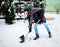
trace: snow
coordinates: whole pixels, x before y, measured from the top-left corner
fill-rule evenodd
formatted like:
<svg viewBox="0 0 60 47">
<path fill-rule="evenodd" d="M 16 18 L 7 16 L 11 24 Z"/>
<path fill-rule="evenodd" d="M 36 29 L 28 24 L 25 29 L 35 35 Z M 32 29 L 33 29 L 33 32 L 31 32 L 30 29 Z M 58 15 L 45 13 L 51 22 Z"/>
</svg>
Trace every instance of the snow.
<svg viewBox="0 0 60 47">
<path fill-rule="evenodd" d="M 19 21 L 15 20 L 14 23 L 15 24 L 9 25 L 5 24 L 5 21 L 2 19 L 0 19 L 0 47 L 60 47 L 60 36 L 59 38 L 60 34 L 60 27 L 59 29 L 60 25 L 60 14 L 46 13 L 45 14 L 46 19 L 47 17 L 54 18 L 56 19 L 52 20 L 47 20 L 47 23 L 50 29 L 52 34 L 52 38 L 50 38 L 49 39 L 48 34 L 45 28 L 42 24 L 40 25 L 38 25 L 38 27 L 40 38 L 37 40 L 33 40 L 34 36 L 35 37 L 34 29 L 32 26 L 32 32 L 30 33 L 29 34 L 25 39 L 25 42 L 23 43 L 18 43 L 21 41 L 19 37 L 24 34 L 26 37 L 26 35 L 28 32 L 28 23 L 27 19 L 24 23 L 24 20 L 17 20 Z M 33 26 L 34 26 L 34 25 L 33 24 Z"/>
</svg>

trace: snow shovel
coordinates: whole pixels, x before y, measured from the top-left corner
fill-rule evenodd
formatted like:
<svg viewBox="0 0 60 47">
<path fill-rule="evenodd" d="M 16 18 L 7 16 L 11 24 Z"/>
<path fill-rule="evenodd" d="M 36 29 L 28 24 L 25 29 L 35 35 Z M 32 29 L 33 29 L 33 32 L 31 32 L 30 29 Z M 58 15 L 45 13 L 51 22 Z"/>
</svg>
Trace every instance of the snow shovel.
<svg viewBox="0 0 60 47">
<path fill-rule="evenodd" d="M 22 43 L 26 40 L 25 39 L 29 33 L 29 31 L 24 38 L 24 35 L 20 36 L 19 38 L 21 39 L 20 43 Z"/>
<path fill-rule="evenodd" d="M 25 39 L 29 33 L 29 31 L 24 38 L 24 35 L 20 36 L 21 40 L 20 44 L 21 42 L 22 44 L 25 40 Z M 37 23 L 40 21 L 39 19 Z M 36 24 L 35 23 L 35 25 L 36 25 Z"/>
</svg>

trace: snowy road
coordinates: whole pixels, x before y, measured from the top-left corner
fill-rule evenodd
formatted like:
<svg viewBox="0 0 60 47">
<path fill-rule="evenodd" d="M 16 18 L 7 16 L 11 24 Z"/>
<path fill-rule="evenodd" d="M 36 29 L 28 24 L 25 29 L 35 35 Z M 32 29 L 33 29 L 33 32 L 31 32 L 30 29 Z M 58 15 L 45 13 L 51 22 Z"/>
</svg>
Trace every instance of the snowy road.
<svg viewBox="0 0 60 47">
<path fill-rule="evenodd" d="M 48 38 L 48 34 L 46 30 L 42 24 L 40 25 L 38 25 L 38 27 L 40 38 L 37 40 L 33 40 L 34 36 L 35 38 L 34 29 L 32 29 L 32 31 L 27 37 L 25 40 L 25 42 L 21 44 L 20 42 L 19 44 L 20 40 L 19 38 L 22 34 L 26 35 L 28 31 L 28 23 L 26 20 L 24 24 L 24 20 L 20 20 L 16 21 L 18 20 L 14 21 L 15 23 L 13 25 L 9 25 L 5 24 L 5 21 L 0 19 L 0 47 L 60 47 L 60 14 L 53 14 L 45 13 L 46 18 L 47 17 L 52 17 L 56 19 L 52 20 L 47 20 L 47 23 L 50 29 L 52 34 L 52 38 Z M 31 40 L 28 38 L 33 38 Z"/>
</svg>

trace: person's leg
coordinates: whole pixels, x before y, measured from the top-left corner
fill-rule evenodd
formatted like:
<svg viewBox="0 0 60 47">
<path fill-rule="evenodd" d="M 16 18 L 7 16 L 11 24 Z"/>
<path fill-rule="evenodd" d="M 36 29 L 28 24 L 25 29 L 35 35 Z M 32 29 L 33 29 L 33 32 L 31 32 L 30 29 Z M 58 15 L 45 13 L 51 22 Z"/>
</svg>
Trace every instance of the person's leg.
<svg viewBox="0 0 60 47">
<path fill-rule="evenodd" d="M 51 38 L 51 32 L 47 24 L 45 23 L 43 23 L 45 27 L 46 28 L 49 35 L 49 38 Z"/>
<path fill-rule="evenodd" d="M 34 28 L 36 36 L 34 39 L 35 40 L 39 38 L 39 32 L 38 34 L 37 24 L 35 24 Z"/>
</svg>

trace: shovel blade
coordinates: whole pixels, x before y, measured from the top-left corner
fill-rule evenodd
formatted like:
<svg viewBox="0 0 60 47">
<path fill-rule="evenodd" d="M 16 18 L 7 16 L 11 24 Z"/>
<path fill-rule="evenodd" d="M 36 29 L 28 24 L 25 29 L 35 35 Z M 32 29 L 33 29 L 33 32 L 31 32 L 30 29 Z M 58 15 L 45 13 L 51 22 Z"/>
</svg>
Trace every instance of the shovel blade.
<svg viewBox="0 0 60 47">
<path fill-rule="evenodd" d="M 21 39 L 20 43 L 23 43 L 25 40 L 25 38 L 23 34 L 20 38 Z"/>
</svg>

